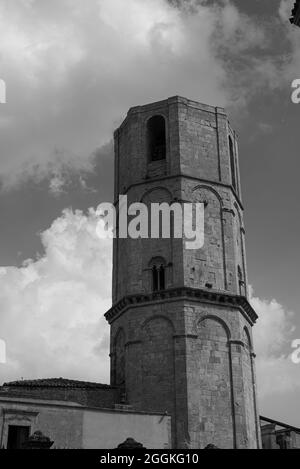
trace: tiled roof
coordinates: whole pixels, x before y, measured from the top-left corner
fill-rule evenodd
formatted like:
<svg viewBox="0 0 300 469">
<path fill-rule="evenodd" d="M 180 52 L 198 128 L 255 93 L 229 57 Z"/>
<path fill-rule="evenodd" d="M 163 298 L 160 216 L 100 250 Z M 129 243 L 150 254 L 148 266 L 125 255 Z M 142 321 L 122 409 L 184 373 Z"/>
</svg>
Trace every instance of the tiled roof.
<svg viewBox="0 0 300 469">
<path fill-rule="evenodd" d="M 4 383 L 3 387 L 21 387 L 38 388 L 42 387 L 65 388 L 84 388 L 95 389 L 99 388 L 103 389 L 107 388 L 108 389 L 112 387 L 106 384 L 88 382 L 82 381 L 72 380 L 61 378 L 53 378 L 51 379 L 25 380 L 17 381 L 6 383 Z"/>
<path fill-rule="evenodd" d="M 294 7 L 292 11 L 292 17 L 290 18 L 290 22 L 292 23 L 299 24 L 300 12 L 300 0 L 296 0 L 294 6 Z"/>
</svg>

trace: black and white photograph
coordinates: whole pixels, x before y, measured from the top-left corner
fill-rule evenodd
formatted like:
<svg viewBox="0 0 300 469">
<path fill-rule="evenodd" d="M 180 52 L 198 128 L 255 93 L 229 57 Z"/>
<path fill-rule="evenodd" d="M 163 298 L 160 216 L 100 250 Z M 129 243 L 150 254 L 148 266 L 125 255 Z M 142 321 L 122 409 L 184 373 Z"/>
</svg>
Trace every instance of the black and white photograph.
<svg viewBox="0 0 300 469">
<path fill-rule="evenodd" d="M 93 454 L 97 464 L 201 464 L 202 449 L 243 450 L 300 449 L 300 157 L 299 153 L 300 111 L 300 0 L 0 0 L 0 465 L 10 461 L 11 450 L 39 450 L 22 452 L 28 463 L 34 455 L 65 455 L 76 449 L 88 466 L 88 454 Z"/>
</svg>

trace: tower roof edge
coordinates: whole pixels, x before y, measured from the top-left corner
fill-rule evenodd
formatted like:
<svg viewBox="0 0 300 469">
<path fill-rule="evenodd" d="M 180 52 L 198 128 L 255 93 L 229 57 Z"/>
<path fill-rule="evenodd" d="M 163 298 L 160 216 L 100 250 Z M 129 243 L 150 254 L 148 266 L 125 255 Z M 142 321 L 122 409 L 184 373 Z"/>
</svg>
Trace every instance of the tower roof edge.
<svg viewBox="0 0 300 469">
<path fill-rule="evenodd" d="M 207 104 L 194 100 L 179 95 L 175 95 L 162 100 L 156 101 L 141 105 L 134 106 L 129 109 L 125 118 L 118 128 L 114 131 L 116 132 L 124 125 L 130 116 L 141 113 L 154 111 L 165 106 L 179 105 L 183 105 L 194 108 L 202 110 L 206 112 L 210 112 L 215 114 L 219 114 L 227 117 L 227 114 L 225 108 L 219 106 L 215 106 Z"/>
</svg>

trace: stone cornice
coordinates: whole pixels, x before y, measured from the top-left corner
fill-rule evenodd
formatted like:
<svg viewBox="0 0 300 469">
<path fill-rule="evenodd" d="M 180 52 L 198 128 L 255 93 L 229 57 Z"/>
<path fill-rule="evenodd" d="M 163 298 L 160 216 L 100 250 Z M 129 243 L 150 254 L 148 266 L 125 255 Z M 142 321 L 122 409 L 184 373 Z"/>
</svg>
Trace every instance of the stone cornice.
<svg viewBox="0 0 300 469">
<path fill-rule="evenodd" d="M 228 293 L 227 292 L 211 291 L 186 287 L 179 287 L 162 291 L 146 294 L 138 294 L 125 296 L 110 309 L 105 315 L 106 320 L 111 324 L 114 320 L 125 312 L 129 308 L 134 308 L 154 303 L 168 302 L 182 300 L 187 300 L 210 304 L 216 304 L 220 306 L 230 306 L 240 309 L 252 325 L 257 321 L 258 316 L 248 301 L 246 297 L 241 296 Z"/>
</svg>

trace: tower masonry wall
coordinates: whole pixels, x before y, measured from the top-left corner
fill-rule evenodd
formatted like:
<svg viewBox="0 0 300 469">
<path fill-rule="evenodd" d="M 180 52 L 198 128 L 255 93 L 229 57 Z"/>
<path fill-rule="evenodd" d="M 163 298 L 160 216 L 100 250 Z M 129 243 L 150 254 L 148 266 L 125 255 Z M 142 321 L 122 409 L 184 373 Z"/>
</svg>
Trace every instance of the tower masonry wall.
<svg viewBox="0 0 300 469">
<path fill-rule="evenodd" d="M 173 97 L 163 101 L 130 109 L 124 122 L 115 133 L 115 198 L 117 210 L 119 194 L 128 195 L 128 203 L 143 202 L 148 206 L 156 202 L 204 203 L 204 245 L 199 249 L 188 250 L 184 239 L 115 239 L 113 269 L 113 307 L 106 315 L 111 327 L 111 384 L 121 386 L 128 404 L 141 411 L 168 412 L 172 418 L 172 446 L 178 448 L 202 448 L 211 443 L 223 448 L 260 448 L 252 328 L 257 318 L 248 301 L 248 289 L 244 223 L 241 193 L 237 137 L 230 125 L 224 109 L 201 104 L 181 97 Z M 164 277 L 163 287 L 158 287 L 154 280 L 156 266 L 162 269 Z M 165 125 L 163 131 L 154 124 L 162 121 L 163 116 Z"/>
</svg>

